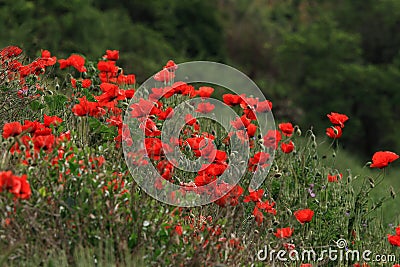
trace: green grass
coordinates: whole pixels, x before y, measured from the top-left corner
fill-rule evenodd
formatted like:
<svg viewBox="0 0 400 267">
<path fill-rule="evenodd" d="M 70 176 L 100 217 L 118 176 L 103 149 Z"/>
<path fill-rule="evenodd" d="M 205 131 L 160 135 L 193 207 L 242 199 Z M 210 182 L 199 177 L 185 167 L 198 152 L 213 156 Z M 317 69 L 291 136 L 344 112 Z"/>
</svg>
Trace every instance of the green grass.
<svg viewBox="0 0 400 267">
<path fill-rule="evenodd" d="M 398 196 L 400 191 L 400 166 L 398 162 L 394 162 L 391 166 L 382 170 L 370 168 L 365 160 L 358 155 L 340 147 L 340 146 L 334 151 L 329 140 L 325 139 L 318 140 L 318 150 L 322 160 L 326 161 L 325 164 L 329 166 L 333 166 L 340 171 L 343 175 L 350 172 L 355 180 L 355 188 L 358 189 L 361 184 L 367 179 L 369 183 L 369 178 L 372 178 L 376 182 L 380 179 L 376 178 L 384 173 L 384 178 L 380 184 L 375 184 L 376 188 L 371 191 L 371 200 L 377 202 L 382 197 L 386 197 L 391 196 L 391 186 Z M 392 198 L 382 204 L 382 215 L 385 223 L 389 224 L 400 221 L 400 216 L 398 212 L 398 208 L 400 204 L 400 200 L 397 195 L 393 200 Z"/>
</svg>

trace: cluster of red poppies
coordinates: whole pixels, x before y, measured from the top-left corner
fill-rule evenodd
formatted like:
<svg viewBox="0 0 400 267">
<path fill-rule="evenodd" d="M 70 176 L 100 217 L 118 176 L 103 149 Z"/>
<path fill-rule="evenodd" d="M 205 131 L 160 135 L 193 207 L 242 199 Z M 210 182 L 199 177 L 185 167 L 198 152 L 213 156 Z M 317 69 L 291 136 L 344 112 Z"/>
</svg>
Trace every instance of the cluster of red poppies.
<svg viewBox="0 0 400 267">
<path fill-rule="evenodd" d="M 327 136 L 333 139 L 337 139 L 341 137 L 342 135 L 342 130 L 344 127 L 344 123 L 349 119 L 347 115 L 334 112 L 329 113 L 327 116 L 333 125 L 333 126 L 330 127 L 326 129 L 326 132 Z"/>
<path fill-rule="evenodd" d="M 15 198 L 25 199 L 29 199 L 31 195 L 31 189 L 29 184 L 27 180 L 27 175 L 25 175 L 17 176 L 12 173 L 12 171 L 4 171 L 0 172 L 0 193 L 4 192 L 2 191 L 7 191 L 11 193 L 15 196 Z"/>
<path fill-rule="evenodd" d="M 33 86 L 26 83 L 26 78 L 32 75 L 38 79 L 40 79 L 40 75 L 44 74 L 47 67 L 52 66 L 56 63 L 56 58 L 51 56 L 51 53 L 47 50 L 42 50 L 41 56 L 28 64 L 24 65 L 23 62 L 22 51 L 19 47 L 13 46 L 9 46 L 0 50 L 0 66 L 5 72 L 7 79 L 11 81 L 18 81 L 20 89 L 17 93 L 21 96 L 29 94 L 29 88 Z M 39 83 L 36 83 L 35 87 L 38 89 L 42 89 Z"/>
</svg>

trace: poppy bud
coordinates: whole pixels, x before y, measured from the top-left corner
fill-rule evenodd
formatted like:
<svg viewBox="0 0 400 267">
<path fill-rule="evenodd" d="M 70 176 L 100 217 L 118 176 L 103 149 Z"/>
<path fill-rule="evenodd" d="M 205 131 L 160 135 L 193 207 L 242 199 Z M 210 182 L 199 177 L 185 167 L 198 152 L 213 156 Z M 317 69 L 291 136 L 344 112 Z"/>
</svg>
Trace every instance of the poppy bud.
<svg viewBox="0 0 400 267">
<path fill-rule="evenodd" d="M 299 127 L 296 131 L 296 134 L 299 136 L 303 135 L 302 134 L 302 132 Z"/>
<path fill-rule="evenodd" d="M 280 178 L 282 175 L 283 174 L 279 172 L 274 174 L 274 178 Z"/>
<path fill-rule="evenodd" d="M 26 146 L 25 145 L 21 145 L 20 148 L 21 151 L 24 152 L 26 151 Z"/>
<path fill-rule="evenodd" d="M 336 155 L 335 150 L 332 155 L 332 157 L 334 157 L 335 159 Z"/>
<path fill-rule="evenodd" d="M 312 142 L 315 142 L 315 135 L 312 133 L 310 137 L 311 137 Z"/>
<path fill-rule="evenodd" d="M 58 91 L 60 89 L 60 85 L 58 83 L 55 85 L 55 89 Z"/>
<path fill-rule="evenodd" d="M 317 146 L 317 144 L 314 140 L 312 143 L 312 147 L 314 150 Z"/>
<path fill-rule="evenodd" d="M 8 144 L 13 144 L 15 140 L 14 137 L 8 137 L 7 140 Z"/>
<path fill-rule="evenodd" d="M 6 148 L 8 144 L 8 142 L 7 141 L 3 141 L 1 144 L 3 148 Z"/>
<path fill-rule="evenodd" d="M 390 189 L 390 193 L 392 198 L 395 199 L 396 195 L 396 193 L 391 185 Z"/>
</svg>

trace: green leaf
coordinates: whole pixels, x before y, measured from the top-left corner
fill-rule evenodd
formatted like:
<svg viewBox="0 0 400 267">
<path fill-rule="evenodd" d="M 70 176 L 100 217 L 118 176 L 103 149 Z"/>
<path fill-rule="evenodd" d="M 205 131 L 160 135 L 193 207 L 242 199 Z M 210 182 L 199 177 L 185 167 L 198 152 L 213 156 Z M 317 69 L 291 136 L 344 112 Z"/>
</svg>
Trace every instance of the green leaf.
<svg viewBox="0 0 400 267">
<path fill-rule="evenodd" d="M 39 101 L 35 100 L 30 103 L 30 108 L 34 111 L 38 111 L 46 107 L 46 105 L 40 103 Z"/>
</svg>

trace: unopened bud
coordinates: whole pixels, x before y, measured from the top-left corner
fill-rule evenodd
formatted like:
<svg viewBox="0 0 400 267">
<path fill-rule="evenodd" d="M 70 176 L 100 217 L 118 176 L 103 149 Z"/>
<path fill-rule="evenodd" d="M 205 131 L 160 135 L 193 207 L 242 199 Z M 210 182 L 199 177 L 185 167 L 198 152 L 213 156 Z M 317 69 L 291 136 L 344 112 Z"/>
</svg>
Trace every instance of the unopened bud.
<svg viewBox="0 0 400 267">
<path fill-rule="evenodd" d="M 396 193 L 391 185 L 390 189 L 390 193 L 392 198 L 395 199 L 396 195 Z"/>
</svg>

